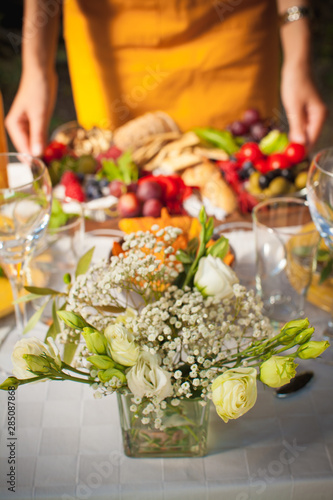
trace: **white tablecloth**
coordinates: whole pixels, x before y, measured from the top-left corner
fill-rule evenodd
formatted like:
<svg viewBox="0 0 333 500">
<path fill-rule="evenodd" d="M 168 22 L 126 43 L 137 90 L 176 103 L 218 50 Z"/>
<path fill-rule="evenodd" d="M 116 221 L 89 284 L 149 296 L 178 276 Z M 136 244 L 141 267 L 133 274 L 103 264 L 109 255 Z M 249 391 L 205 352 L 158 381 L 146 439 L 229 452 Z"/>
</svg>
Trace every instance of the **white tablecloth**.
<svg viewBox="0 0 333 500">
<path fill-rule="evenodd" d="M 306 388 L 289 398 L 277 400 L 274 391 L 259 384 L 258 401 L 254 408 L 242 418 L 225 424 L 212 408 L 208 436 L 208 454 L 205 458 L 153 459 L 133 459 L 123 455 L 116 398 L 112 395 L 96 401 L 88 387 L 70 382 L 46 382 L 20 387 L 16 393 L 16 419 L 15 440 L 8 434 L 8 394 L 0 390 L 0 499 L 41 499 L 70 500 L 74 499 L 153 500 L 333 500 L 333 366 L 317 361 L 304 362 L 304 369 L 312 369 L 315 373 L 314 379 Z M 249 277 L 253 270 L 253 241 L 248 233 L 244 238 L 241 234 L 229 237 L 238 256 L 247 254 Z M 316 335 L 320 336 L 328 315 L 309 305 L 307 313 L 317 328 Z M 9 444 L 15 446 L 15 492 L 8 491 L 10 448 Z M 8 358 L 14 334 L 10 333 L 0 352 L 0 363 Z M 0 333 L 13 325 L 13 317 L 0 322 Z M 34 333 L 43 338 L 45 330 L 41 324 Z"/>
</svg>

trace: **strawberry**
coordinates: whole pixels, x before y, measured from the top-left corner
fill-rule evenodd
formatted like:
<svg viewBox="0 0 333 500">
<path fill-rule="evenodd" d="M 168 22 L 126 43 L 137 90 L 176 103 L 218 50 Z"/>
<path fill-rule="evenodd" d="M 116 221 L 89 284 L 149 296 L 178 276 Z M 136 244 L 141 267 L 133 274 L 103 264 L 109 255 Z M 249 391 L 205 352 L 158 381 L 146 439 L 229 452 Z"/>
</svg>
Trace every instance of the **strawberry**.
<svg viewBox="0 0 333 500">
<path fill-rule="evenodd" d="M 78 178 L 73 171 L 65 171 L 62 176 L 60 182 L 63 186 L 67 186 L 71 184 L 76 183 L 78 182 Z"/>
<path fill-rule="evenodd" d="M 49 143 L 45 149 L 43 154 L 43 158 L 44 162 L 48 165 L 54 160 L 59 160 L 63 158 L 68 152 L 68 147 L 65 145 L 61 143 L 56 141 L 53 141 Z"/>
<path fill-rule="evenodd" d="M 83 190 L 81 186 L 78 182 L 74 182 L 65 186 L 65 196 L 76 200 L 80 202 L 84 202 L 85 200 L 85 195 Z"/>
</svg>

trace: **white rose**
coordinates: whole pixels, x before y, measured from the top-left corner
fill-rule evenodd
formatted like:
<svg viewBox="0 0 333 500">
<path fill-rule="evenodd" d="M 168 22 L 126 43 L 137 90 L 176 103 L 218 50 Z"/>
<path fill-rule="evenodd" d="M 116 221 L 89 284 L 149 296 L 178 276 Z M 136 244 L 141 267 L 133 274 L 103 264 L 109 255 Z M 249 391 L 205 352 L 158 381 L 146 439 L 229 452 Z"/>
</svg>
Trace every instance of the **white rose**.
<svg viewBox="0 0 333 500">
<path fill-rule="evenodd" d="M 158 365 L 158 361 L 156 357 L 146 352 L 141 352 L 136 365 L 130 369 L 127 375 L 127 379 L 128 387 L 135 396 L 140 398 L 156 396 L 159 402 L 172 395 L 173 391 L 171 383 L 171 373 L 163 369 Z"/>
<path fill-rule="evenodd" d="M 194 283 L 204 296 L 217 296 L 221 298 L 230 298 L 233 294 L 233 290 L 232 286 L 239 281 L 233 270 L 223 262 L 220 258 L 216 258 L 210 255 L 207 256 L 200 259 L 198 269 L 194 278 Z"/>
<path fill-rule="evenodd" d="M 139 348 L 134 339 L 134 337 L 127 329 L 123 324 L 119 323 L 117 324 L 112 324 L 107 327 L 104 333 L 108 343 L 108 348 L 110 357 L 116 362 L 124 366 L 134 366 L 138 358 L 139 352 Z"/>
<path fill-rule="evenodd" d="M 59 369 L 61 366 L 61 360 L 59 351 L 52 338 L 47 339 L 49 346 L 48 346 L 37 338 L 33 337 L 32 338 L 19 340 L 15 345 L 11 358 L 13 365 L 13 375 L 19 379 L 27 379 L 36 376 L 30 372 L 27 362 L 23 357 L 23 355 L 27 354 L 39 356 L 44 353 L 53 359 L 56 365 Z"/>
<path fill-rule="evenodd" d="M 255 368 L 237 368 L 228 370 L 216 378 L 212 384 L 212 399 L 218 414 L 226 423 L 230 419 L 235 419 L 243 415 L 254 406 L 257 398 L 257 372 Z"/>
</svg>

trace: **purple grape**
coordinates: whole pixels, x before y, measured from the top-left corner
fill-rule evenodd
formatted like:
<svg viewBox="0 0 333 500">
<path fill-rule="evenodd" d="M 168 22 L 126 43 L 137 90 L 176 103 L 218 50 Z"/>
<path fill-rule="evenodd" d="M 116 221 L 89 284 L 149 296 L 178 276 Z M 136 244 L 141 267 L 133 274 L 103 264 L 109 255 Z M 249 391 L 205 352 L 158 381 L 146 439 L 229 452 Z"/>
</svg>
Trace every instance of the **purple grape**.
<svg viewBox="0 0 333 500">
<path fill-rule="evenodd" d="M 250 132 L 254 140 L 259 141 L 268 134 L 268 127 L 266 126 L 261 122 L 257 122 L 250 127 Z"/>
<path fill-rule="evenodd" d="M 245 135 L 248 131 L 248 126 L 244 123 L 240 121 L 235 121 L 230 124 L 230 129 L 231 133 L 235 136 L 241 136 Z"/>
<path fill-rule="evenodd" d="M 243 117 L 243 122 L 248 126 L 250 126 L 260 121 L 261 118 L 260 115 L 259 111 L 256 109 L 250 109 L 252 108 L 245 110 Z"/>
</svg>

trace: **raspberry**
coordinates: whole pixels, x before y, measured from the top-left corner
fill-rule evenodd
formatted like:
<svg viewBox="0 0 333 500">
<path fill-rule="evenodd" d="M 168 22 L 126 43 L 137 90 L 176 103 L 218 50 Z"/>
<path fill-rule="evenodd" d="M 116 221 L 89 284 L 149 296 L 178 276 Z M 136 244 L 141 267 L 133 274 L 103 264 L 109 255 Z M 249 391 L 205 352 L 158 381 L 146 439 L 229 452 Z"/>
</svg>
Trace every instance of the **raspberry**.
<svg viewBox="0 0 333 500">
<path fill-rule="evenodd" d="M 60 182 L 63 186 L 67 186 L 74 183 L 78 183 L 78 178 L 75 174 L 74 172 L 69 170 L 70 171 L 65 171 L 62 176 Z"/>
<path fill-rule="evenodd" d="M 65 188 L 65 196 L 76 200 L 80 202 L 84 202 L 85 200 L 85 195 L 83 190 L 80 184 L 76 181 L 71 184 L 66 185 Z"/>
</svg>

